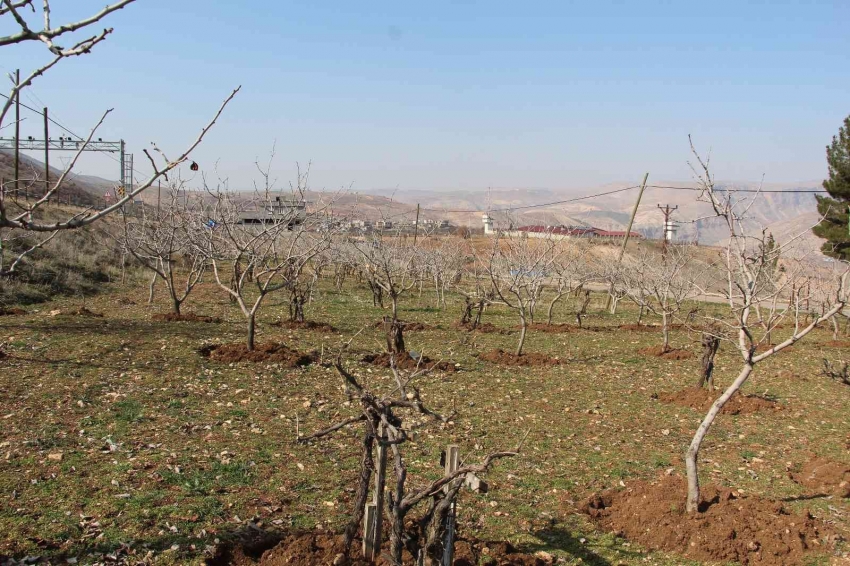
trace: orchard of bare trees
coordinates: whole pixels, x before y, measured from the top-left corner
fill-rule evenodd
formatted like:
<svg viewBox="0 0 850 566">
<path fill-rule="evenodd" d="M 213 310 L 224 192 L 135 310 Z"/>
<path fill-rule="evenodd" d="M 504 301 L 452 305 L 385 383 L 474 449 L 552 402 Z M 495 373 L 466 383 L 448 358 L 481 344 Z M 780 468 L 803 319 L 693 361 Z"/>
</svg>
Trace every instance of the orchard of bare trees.
<svg viewBox="0 0 850 566">
<path fill-rule="evenodd" d="M 629 240 L 640 196 L 626 230 L 595 238 L 562 228 L 520 229 L 515 204 L 487 209 L 510 220 L 480 235 L 438 229 L 434 209 L 383 210 L 348 194 L 311 187 L 310 168 L 296 165 L 291 183 L 277 185 L 273 149 L 251 190 L 238 190 L 212 166 L 200 167 L 191 157 L 215 125 L 228 117 L 238 86 L 218 100 L 198 95 L 210 116 L 183 140 L 151 143 L 143 152 L 149 174 L 134 184 L 112 187 L 116 198 L 85 206 L 59 205 L 58 198 L 77 174 L 82 156 L 100 136 L 112 109 L 104 110 L 57 175 L 25 170 L 0 181 L 0 291 L 89 275 L 99 283 L 70 297 L 3 294 L 0 302 L 1 482 L 7 504 L 0 513 L 1 564 L 134 562 L 262 564 L 639 564 L 661 550 L 667 558 L 775 566 L 848 555 L 850 465 L 846 461 L 850 366 L 848 266 L 843 256 L 845 211 L 819 198 L 833 261 L 800 250 L 801 234 L 777 237 L 753 218 L 762 188 L 746 193 L 717 184 L 710 161 L 691 144 L 694 187 L 681 187 L 683 197 L 696 198 L 705 216 L 686 220 L 718 227 L 724 236 L 713 246 L 669 238 Z M 108 47 L 113 30 L 101 26 L 135 1 L 122 0 L 75 20 L 55 22 L 50 1 L 0 0 L 1 47 L 29 48 L 44 60 L 14 81 L 0 108 L 0 133 L 20 129 L 14 102 L 61 66 Z M 831 195 L 845 194 L 845 129 L 828 148 Z"/>
</svg>

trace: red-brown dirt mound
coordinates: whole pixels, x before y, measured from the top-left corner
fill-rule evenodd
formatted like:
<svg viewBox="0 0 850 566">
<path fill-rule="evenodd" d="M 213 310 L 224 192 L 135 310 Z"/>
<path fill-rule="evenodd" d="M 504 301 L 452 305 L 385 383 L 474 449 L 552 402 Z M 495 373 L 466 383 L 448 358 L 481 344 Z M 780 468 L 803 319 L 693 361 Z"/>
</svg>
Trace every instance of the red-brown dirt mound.
<svg viewBox="0 0 850 566">
<path fill-rule="evenodd" d="M 832 348 L 841 348 L 850 349 L 850 341 L 835 340 L 831 340 L 827 342 L 826 341 L 825 346 Z"/>
<path fill-rule="evenodd" d="M 490 351 L 478 354 L 479 359 L 496 364 L 507 366 L 544 366 L 561 365 L 561 360 L 547 356 L 543 354 L 530 352 L 522 354 L 518 356 L 500 349 Z"/>
<path fill-rule="evenodd" d="M 616 329 L 633 332 L 662 332 L 662 326 L 653 324 L 625 324 L 617 326 Z M 679 330 L 685 327 L 680 324 L 671 324 L 669 327 L 670 330 Z"/>
<path fill-rule="evenodd" d="M 845 498 L 850 497 L 850 465 L 837 462 L 822 458 L 816 458 L 805 464 L 800 472 L 789 474 L 793 481 L 807 488 L 816 494 L 833 495 Z"/>
<path fill-rule="evenodd" d="M 547 333 L 568 333 L 581 331 L 582 329 L 573 325 L 565 323 L 551 324 L 539 323 L 529 324 L 527 328 L 530 330 Z"/>
<path fill-rule="evenodd" d="M 327 323 L 312 321 L 301 321 L 303 322 L 279 320 L 271 323 L 270 326 L 293 330 L 301 329 L 306 330 L 310 330 L 322 332 L 333 333 L 337 332 L 337 329 L 333 326 Z"/>
<path fill-rule="evenodd" d="M 455 323 L 455 328 L 471 332 L 489 333 L 510 334 L 514 332 L 512 330 L 499 328 L 491 323 L 479 323 L 474 329 L 471 323 L 467 323 L 463 324 L 459 323 Z"/>
<path fill-rule="evenodd" d="M 681 349 L 669 349 L 665 351 L 662 347 L 658 346 L 656 347 L 649 347 L 638 350 L 638 353 L 647 356 L 657 357 L 669 360 L 683 360 L 693 358 L 694 354 L 689 351 Z"/>
<path fill-rule="evenodd" d="M 29 314 L 23 309 L 15 307 L 11 308 L 0 308 L 0 316 L 19 316 Z"/>
<path fill-rule="evenodd" d="M 204 315 L 197 315 L 192 313 L 178 314 L 172 312 L 170 313 L 166 313 L 154 314 L 151 320 L 163 322 L 192 322 L 215 323 L 220 323 L 221 319 L 216 317 L 212 317 Z"/>
<path fill-rule="evenodd" d="M 404 354 L 395 354 L 395 364 L 397 368 L 407 370 L 425 369 L 442 371 L 447 372 L 453 372 L 457 371 L 457 367 L 454 363 L 447 361 L 435 362 L 426 356 L 421 356 L 421 359 L 413 358 L 409 353 L 405 352 Z M 377 354 L 368 354 L 361 359 L 362 362 L 381 367 L 387 368 L 391 367 L 390 360 L 392 356 L 388 353 L 381 353 Z"/>
<path fill-rule="evenodd" d="M 225 552 L 209 561 L 208 564 L 221 565 L 246 566 L 257 564 L 261 566 L 285 566 L 320 565 L 363 566 L 374 564 L 380 566 L 391 565 L 383 556 L 373 563 L 360 558 L 361 541 L 355 540 L 352 546 L 351 558 L 342 557 L 343 543 L 343 536 L 317 532 L 304 533 L 287 535 L 277 545 L 266 551 L 257 559 L 251 558 L 249 554 L 238 549 Z M 550 556 L 541 553 L 537 556 L 521 553 L 508 542 L 490 542 L 459 540 L 455 543 L 454 566 L 544 566 L 554 563 Z M 404 564 L 414 564 L 414 559 L 405 551 Z"/>
<path fill-rule="evenodd" d="M 402 326 L 402 330 L 405 332 L 414 331 L 418 331 L 431 330 L 435 328 L 430 325 L 418 322 L 408 322 L 398 321 Z M 373 326 L 375 328 L 383 328 L 386 323 L 382 320 L 376 322 Z"/>
<path fill-rule="evenodd" d="M 805 553 L 824 552 L 833 545 L 837 537 L 830 528 L 808 514 L 790 514 L 779 503 L 757 497 L 745 497 L 728 489 L 711 486 L 703 486 L 700 512 L 690 515 L 685 511 L 686 495 L 686 482 L 679 476 L 667 476 L 656 482 L 634 482 L 623 490 L 610 490 L 591 496 L 582 509 L 601 527 L 651 549 L 680 553 L 691 559 L 715 562 L 734 561 L 744 565 L 783 566 L 801 564 Z"/>
<path fill-rule="evenodd" d="M 697 387 L 693 387 L 670 393 L 659 394 L 658 399 L 663 402 L 670 403 L 704 412 L 708 410 L 719 395 L 705 389 Z M 782 406 L 776 402 L 759 396 L 743 395 L 739 391 L 726 402 L 721 413 L 730 415 L 749 414 L 769 410 L 776 411 L 781 410 Z"/>
<path fill-rule="evenodd" d="M 249 351 L 246 345 L 241 343 L 234 344 L 208 345 L 198 350 L 200 354 L 213 360 L 224 363 L 243 362 L 270 362 L 281 363 L 286 367 L 296 367 L 309 365 L 318 359 L 316 352 L 304 353 L 293 350 L 282 344 L 276 343 L 257 344 L 254 350 Z"/>
</svg>

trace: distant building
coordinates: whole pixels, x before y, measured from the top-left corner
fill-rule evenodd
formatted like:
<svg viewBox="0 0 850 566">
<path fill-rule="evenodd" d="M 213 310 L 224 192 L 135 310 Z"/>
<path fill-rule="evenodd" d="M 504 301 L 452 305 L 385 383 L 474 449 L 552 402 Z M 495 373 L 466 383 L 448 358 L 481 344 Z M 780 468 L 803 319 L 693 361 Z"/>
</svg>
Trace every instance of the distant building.
<svg viewBox="0 0 850 566">
<path fill-rule="evenodd" d="M 577 238 L 588 239 L 617 240 L 625 238 L 627 232 L 623 231 L 617 231 L 605 230 L 593 227 L 587 227 L 530 225 L 516 228 L 505 233 L 509 235 L 524 235 L 528 237 L 535 237 L 540 238 L 551 237 L 557 239 L 568 239 Z M 642 239 L 642 235 L 633 231 L 629 233 L 629 238 Z M 487 226 L 485 222 L 485 233 L 487 233 Z"/>
</svg>

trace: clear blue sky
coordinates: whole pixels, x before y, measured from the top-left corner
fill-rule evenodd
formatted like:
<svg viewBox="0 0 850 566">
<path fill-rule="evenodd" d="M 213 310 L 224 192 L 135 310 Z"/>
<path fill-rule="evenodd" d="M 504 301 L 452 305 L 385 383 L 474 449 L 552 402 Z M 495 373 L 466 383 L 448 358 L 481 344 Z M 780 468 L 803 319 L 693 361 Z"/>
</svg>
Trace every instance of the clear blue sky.
<svg viewBox="0 0 850 566">
<path fill-rule="evenodd" d="M 465 0 L 422 2 L 333 2 L 140 0 L 107 20 L 116 33 L 90 55 L 69 61 L 33 86 L 37 99 L 23 98 L 24 102 L 49 106 L 56 118 L 82 134 L 106 107 L 116 108 L 100 136 L 127 139 L 139 169 L 148 170 L 140 150 L 153 140 L 175 155 L 197 132 L 230 89 L 241 83 L 243 90 L 195 157 L 207 169 L 219 158 L 221 170 L 237 187 L 251 183 L 255 157 L 263 158 L 277 139 L 276 176 L 285 182 L 293 177 L 294 163 L 312 160 L 314 188 L 447 188 L 526 187 L 579 188 L 639 179 L 646 170 L 656 179 L 689 180 L 687 134 L 692 133 L 700 148 L 711 148 L 718 178 L 781 182 L 820 179 L 825 175 L 824 147 L 850 110 L 849 34 L 850 2 L 719 1 L 711 2 L 534 2 Z M 4 50 L 0 70 L 30 69 L 48 58 L 45 49 L 32 45 Z M 95 12 L 105 0 L 53 0 L 54 22 Z M 83 172 L 115 177 L 118 168 L 111 162 L 89 157 Z M 35 116 L 24 128 L 24 135 L 38 135 L 40 124 Z"/>
</svg>

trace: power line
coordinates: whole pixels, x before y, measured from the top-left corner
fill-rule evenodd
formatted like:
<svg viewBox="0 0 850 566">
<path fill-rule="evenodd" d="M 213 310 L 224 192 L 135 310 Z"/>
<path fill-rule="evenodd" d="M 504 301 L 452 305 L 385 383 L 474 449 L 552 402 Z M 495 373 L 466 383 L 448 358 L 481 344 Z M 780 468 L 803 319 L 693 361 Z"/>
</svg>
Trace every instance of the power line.
<svg viewBox="0 0 850 566">
<path fill-rule="evenodd" d="M 727 192 L 746 193 L 777 193 L 800 194 L 821 194 L 829 192 L 822 189 L 789 189 L 785 190 L 781 189 L 774 189 L 770 190 L 766 189 L 724 188 L 717 189 Z M 703 189 L 696 187 L 667 186 L 663 185 L 648 185 L 648 188 L 695 191 L 703 191 Z"/>
<path fill-rule="evenodd" d="M 83 142 L 85 139 L 51 117 L 48 116 L 47 120 L 72 136 Z M 21 102 L 20 105 L 26 109 L 31 111 L 40 116 L 44 116 L 44 113 Z M 119 159 L 108 153 L 103 154 L 117 163 L 121 164 Z M 133 171 L 139 174 L 143 179 L 146 175 L 133 167 Z M 0 93 L 0 96 L 9 99 L 7 95 Z"/>
</svg>

